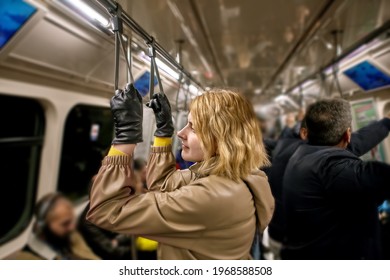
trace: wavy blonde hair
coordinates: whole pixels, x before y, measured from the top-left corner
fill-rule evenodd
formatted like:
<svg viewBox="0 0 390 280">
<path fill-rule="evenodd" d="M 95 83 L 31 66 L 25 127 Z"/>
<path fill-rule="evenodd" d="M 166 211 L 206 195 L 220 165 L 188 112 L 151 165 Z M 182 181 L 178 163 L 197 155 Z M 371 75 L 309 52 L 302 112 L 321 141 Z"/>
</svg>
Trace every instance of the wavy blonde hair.
<svg viewBox="0 0 390 280">
<path fill-rule="evenodd" d="M 219 89 L 212 89 L 195 98 L 191 103 L 190 110 L 192 117 L 193 127 L 200 141 L 201 147 L 204 153 L 204 159 L 199 170 L 201 172 L 224 176 L 236 181 L 240 178 L 244 178 L 254 170 L 270 164 L 264 148 L 262 137 L 253 107 L 240 93 L 229 90 Z"/>
</svg>

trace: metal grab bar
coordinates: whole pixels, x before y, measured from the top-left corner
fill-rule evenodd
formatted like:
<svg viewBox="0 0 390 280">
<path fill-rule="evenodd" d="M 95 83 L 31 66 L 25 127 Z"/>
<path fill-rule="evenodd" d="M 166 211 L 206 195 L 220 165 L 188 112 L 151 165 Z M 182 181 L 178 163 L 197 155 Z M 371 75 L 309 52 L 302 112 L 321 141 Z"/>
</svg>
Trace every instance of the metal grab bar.
<svg viewBox="0 0 390 280">
<path fill-rule="evenodd" d="M 159 43 L 154 41 L 154 48 L 157 53 L 166 61 L 186 76 L 195 84 L 200 88 L 204 90 L 203 86 L 194 78 L 193 78 L 191 74 L 167 52 Z M 142 38 L 145 42 L 147 44 L 153 41 L 153 37 L 149 34 L 132 18 L 128 14 L 121 10 L 120 17 L 122 19 L 123 23 L 127 25 L 134 32 Z M 120 5 L 116 1 L 110 0 L 94 0 L 104 8 L 109 14 L 113 16 L 117 15 L 118 8 L 120 10 Z"/>
</svg>

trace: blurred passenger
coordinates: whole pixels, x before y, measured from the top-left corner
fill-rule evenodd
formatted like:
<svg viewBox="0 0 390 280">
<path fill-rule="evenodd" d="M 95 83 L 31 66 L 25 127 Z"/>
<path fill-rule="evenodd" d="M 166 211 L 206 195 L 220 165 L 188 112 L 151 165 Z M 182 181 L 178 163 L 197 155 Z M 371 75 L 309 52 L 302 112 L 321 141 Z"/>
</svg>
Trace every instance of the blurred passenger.
<svg viewBox="0 0 390 280">
<path fill-rule="evenodd" d="M 296 124 L 296 120 L 295 115 L 296 114 L 290 113 L 285 117 L 285 125 L 280 134 L 280 135 L 279 139 L 290 138 L 294 137 L 294 128 Z"/>
<path fill-rule="evenodd" d="M 90 222 L 86 220 L 86 216 L 89 209 L 89 203 L 80 216 L 79 221 L 78 228 L 80 232 L 83 236 L 89 246 L 93 251 L 97 255 L 101 258 L 107 260 L 128 260 L 132 259 L 131 242 L 131 238 L 128 236 L 119 234 L 109 231 L 100 228 Z"/>
<path fill-rule="evenodd" d="M 263 141 L 264 147 L 269 159 L 271 159 L 273 149 L 276 147 L 277 141 L 274 136 L 272 131 L 270 131 L 269 126 L 270 121 L 269 117 L 263 114 L 259 114 L 258 116 L 257 114 L 258 124 L 263 137 L 262 139 Z"/>
<path fill-rule="evenodd" d="M 390 202 L 389 200 L 385 200 L 378 208 L 379 212 L 379 217 L 381 224 L 381 232 L 383 240 L 383 247 L 382 245 L 383 251 L 383 258 L 389 261 L 390 257 Z"/>
<path fill-rule="evenodd" d="M 300 129 L 301 125 L 301 122 L 304 117 L 304 109 L 300 109 L 297 115 L 290 113 L 285 117 L 285 125 L 280 133 L 279 137 L 275 135 L 271 136 L 274 132 L 271 133 L 269 128 L 270 124 L 270 119 L 262 114 L 258 116 L 259 124 L 264 137 L 263 140 L 268 156 L 272 163 L 273 159 L 274 150 L 280 140 L 285 139 L 289 139 L 293 138 L 294 139 L 299 138 Z M 264 170 L 268 176 L 268 168 L 264 169 Z"/>
<path fill-rule="evenodd" d="M 261 140 L 261 136 L 252 105 L 238 93 L 226 90 L 211 90 L 195 98 L 192 103 L 187 125 L 177 134 L 182 141 L 182 157 L 187 161 L 197 162 L 188 170 L 176 170 L 171 144 L 174 129 L 169 101 L 165 95 L 160 93 L 154 95 L 149 105 L 154 110 L 156 121 L 155 141 L 148 164 L 148 172 L 147 177 L 149 192 L 137 195 L 134 190 L 130 163 L 136 144 L 142 141 L 142 98 L 132 84 L 128 85 L 124 91 L 119 91 L 112 99 L 111 106 L 115 119 L 116 133 L 113 145 L 100 170 L 91 191 L 91 206 L 87 218 L 92 222 L 106 229 L 128 234 L 136 234 L 159 242 L 159 259 L 248 259 L 256 228 L 263 231 L 271 219 L 274 203 L 266 176 L 258 168 L 268 163 Z"/>
<path fill-rule="evenodd" d="M 352 120 L 350 106 L 347 101 L 339 99 L 317 101 L 309 107 L 306 116 L 308 144 L 301 145 L 290 159 L 285 172 L 283 183 L 283 203 L 286 222 L 286 234 L 285 245 L 282 251 L 282 259 L 380 259 L 379 224 L 377 209 L 378 204 L 390 195 L 390 166 L 380 162 L 364 162 L 357 156 L 346 149 L 351 142 L 351 124 Z M 390 130 L 390 119 L 386 118 L 380 122 Z"/>
<path fill-rule="evenodd" d="M 270 238 L 269 243 L 269 249 L 273 254 L 275 259 L 280 259 L 280 252 L 285 235 L 284 228 L 285 225 L 282 198 L 282 190 L 284 174 L 289 160 L 299 146 L 307 142 L 307 130 L 305 118 L 301 123 L 301 126 L 299 136 L 295 136 L 295 138 L 287 138 L 279 141 L 274 151 L 273 158 L 273 163 L 268 173 L 268 176 L 272 192 L 275 199 L 275 211 L 268 229 Z M 359 157 L 365 154 L 382 141 L 388 136 L 389 130 L 386 124 L 386 120 L 379 121 L 376 121 L 351 134 L 351 141 L 347 148 L 351 152 Z"/>
<path fill-rule="evenodd" d="M 56 193 L 45 195 L 38 203 L 35 210 L 36 220 L 33 229 L 33 233 L 30 237 L 26 247 L 17 257 L 17 259 L 26 259 L 67 260 L 76 260 L 80 259 L 88 260 L 99 259 L 91 250 L 87 245 L 82 237 L 76 230 L 76 221 L 73 206 L 70 201 L 60 194 Z"/>
<path fill-rule="evenodd" d="M 138 158 L 134 159 L 134 169 L 139 175 L 139 179 L 141 182 L 144 188 L 147 189 L 146 177 L 147 171 L 147 162 L 142 158 Z"/>
<path fill-rule="evenodd" d="M 282 200 L 282 190 L 284 173 L 289 160 L 299 146 L 305 142 L 307 138 L 307 129 L 305 120 L 302 120 L 300 127 L 299 133 L 298 135 L 294 134 L 295 138 L 287 138 L 279 140 L 274 150 L 272 166 L 268 168 L 267 173 L 273 196 L 275 200 L 275 209 L 274 214 L 268 227 L 269 241 L 268 239 L 269 250 L 272 254 L 272 258 L 277 260 L 281 258 L 280 254 L 284 237 L 284 228 L 285 224 Z"/>
</svg>

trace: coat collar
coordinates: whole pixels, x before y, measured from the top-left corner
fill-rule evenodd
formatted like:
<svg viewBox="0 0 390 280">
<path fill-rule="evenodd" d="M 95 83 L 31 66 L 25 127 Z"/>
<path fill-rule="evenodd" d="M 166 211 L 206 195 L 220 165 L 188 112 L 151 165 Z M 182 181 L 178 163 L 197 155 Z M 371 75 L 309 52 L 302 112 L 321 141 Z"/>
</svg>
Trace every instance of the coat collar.
<svg viewBox="0 0 390 280">
<path fill-rule="evenodd" d="M 203 166 L 203 162 L 198 162 L 189 167 L 189 170 L 195 174 L 196 174 L 196 177 L 200 178 L 208 176 L 211 174 L 211 171 L 215 165 L 218 159 L 218 156 L 214 156 L 209 160 L 210 164 L 208 169 L 202 170 L 199 169 Z"/>
</svg>

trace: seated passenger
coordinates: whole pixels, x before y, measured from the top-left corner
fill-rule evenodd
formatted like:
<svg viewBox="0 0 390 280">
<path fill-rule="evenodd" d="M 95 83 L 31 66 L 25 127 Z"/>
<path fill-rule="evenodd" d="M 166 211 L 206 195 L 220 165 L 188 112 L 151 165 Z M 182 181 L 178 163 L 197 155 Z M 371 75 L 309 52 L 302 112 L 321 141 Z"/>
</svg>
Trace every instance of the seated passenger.
<svg viewBox="0 0 390 280">
<path fill-rule="evenodd" d="M 93 252 L 101 258 L 105 260 L 128 260 L 133 259 L 132 254 L 131 245 L 131 238 L 127 236 L 108 231 L 98 227 L 90 222 L 86 220 L 86 216 L 89 209 L 89 203 L 80 216 L 78 226 L 80 232 Z"/>
<path fill-rule="evenodd" d="M 282 259 L 380 259 L 379 224 L 377 209 L 378 204 L 390 195 L 390 166 L 380 162 L 364 162 L 357 156 L 346 149 L 351 141 L 351 115 L 350 106 L 347 101 L 339 99 L 318 101 L 309 107 L 306 116 L 308 144 L 301 145 L 290 159 L 285 172 L 283 183 L 283 204 L 286 222 L 286 233 L 285 246 L 282 251 Z M 384 119 L 381 123 L 390 129 L 390 119 Z M 363 140 L 369 142 L 368 138 Z"/>
<path fill-rule="evenodd" d="M 270 240 L 270 250 L 273 254 L 275 259 L 280 259 L 280 250 L 285 237 L 284 228 L 285 224 L 282 200 L 282 190 L 284 174 L 289 160 L 299 146 L 307 142 L 307 132 L 306 121 L 302 119 L 299 137 L 282 139 L 278 143 L 274 151 L 273 158 L 273 162 L 268 172 L 268 176 L 271 189 L 275 199 L 275 211 L 272 219 L 269 225 L 268 229 Z M 347 148 L 350 151 L 354 154 L 359 157 L 363 155 L 376 146 L 389 135 L 389 127 L 385 124 L 390 120 L 387 116 L 385 119 L 373 122 L 366 126 L 351 134 L 351 141 Z M 291 181 L 289 184 L 294 185 Z"/>
<path fill-rule="evenodd" d="M 183 144 L 183 160 L 198 162 L 188 170 L 176 170 L 174 157 L 172 153 L 171 140 L 174 130 L 169 102 L 164 94 L 155 94 L 149 105 L 155 112 L 157 128 L 155 141 L 148 163 L 147 181 L 149 192 L 141 194 L 133 187 L 131 162 L 135 144 L 142 141 L 142 98 L 132 84 L 128 85 L 124 92 L 120 91 L 112 99 L 111 106 L 116 122 L 116 134 L 113 145 L 100 170 L 91 191 L 91 206 L 87 218 L 100 227 L 121 233 L 139 235 L 159 242 L 158 259 L 248 259 L 257 226 L 262 232 L 271 219 L 274 203 L 266 176 L 258 168 L 266 164 L 267 160 L 253 108 L 250 103 L 239 94 L 228 90 L 211 90 L 193 99 L 187 124 L 178 134 Z"/>
<path fill-rule="evenodd" d="M 137 237 L 135 240 L 135 243 L 137 251 L 137 260 L 157 260 L 157 253 L 158 243 L 155 241 L 141 237 Z M 134 168 L 135 182 L 142 183 L 143 188 L 145 193 L 147 191 L 146 177 L 147 169 L 147 163 L 144 159 L 140 158 L 136 158 L 134 161 Z M 138 183 L 133 183 L 136 184 Z"/>
<path fill-rule="evenodd" d="M 26 260 L 31 259 L 40 260 L 44 259 L 49 260 L 90 260 L 99 259 L 86 244 L 83 238 L 75 229 L 75 216 L 73 206 L 70 201 L 60 194 L 54 193 L 47 195 L 40 199 L 36 207 L 35 212 L 36 220 L 33 229 L 33 233 L 30 237 L 25 249 L 17 255 L 16 259 L 21 259 Z"/>
</svg>

